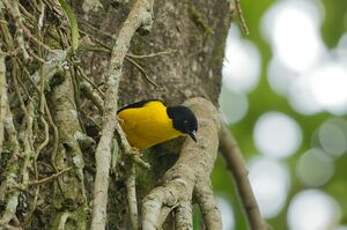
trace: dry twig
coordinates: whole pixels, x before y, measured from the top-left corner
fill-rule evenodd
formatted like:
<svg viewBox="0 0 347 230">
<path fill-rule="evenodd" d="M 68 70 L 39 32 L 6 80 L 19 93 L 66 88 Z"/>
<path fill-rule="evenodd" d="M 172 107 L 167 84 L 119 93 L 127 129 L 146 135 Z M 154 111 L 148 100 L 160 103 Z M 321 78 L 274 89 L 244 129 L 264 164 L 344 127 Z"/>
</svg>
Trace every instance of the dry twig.
<svg viewBox="0 0 347 230">
<path fill-rule="evenodd" d="M 144 54 L 141 55 L 139 54 L 128 53 L 127 56 L 131 58 L 138 59 L 142 59 L 155 57 L 163 55 L 173 54 L 174 53 L 178 51 L 174 49 L 169 49 L 167 50 L 166 50 L 154 53 Z"/>
<path fill-rule="evenodd" d="M 146 72 L 142 67 L 140 64 L 139 64 L 134 60 L 130 57 L 126 57 L 126 61 L 127 60 L 137 68 L 141 73 L 144 77 L 147 82 L 148 82 L 153 86 L 157 88 L 160 87 L 152 80 L 151 80 Z"/>
<path fill-rule="evenodd" d="M 230 9 L 232 16 L 236 10 L 236 12 L 238 17 L 239 17 L 239 21 L 241 30 L 244 35 L 248 35 L 249 34 L 249 30 L 245 19 L 243 13 L 241 6 L 240 0 L 229 0 L 230 2 Z"/>
<path fill-rule="evenodd" d="M 71 167 L 64 169 L 60 171 L 59 172 L 45 178 L 39 180 L 33 181 L 29 183 L 29 186 L 32 186 L 44 184 L 52 181 L 60 176 L 65 173 L 71 170 L 73 168 Z"/>
<path fill-rule="evenodd" d="M 103 113 L 103 101 L 100 97 L 96 92 L 94 92 L 92 85 L 87 82 L 83 82 L 80 84 L 80 88 L 82 92 L 87 98 L 91 100 L 98 109 L 100 113 Z"/>
</svg>

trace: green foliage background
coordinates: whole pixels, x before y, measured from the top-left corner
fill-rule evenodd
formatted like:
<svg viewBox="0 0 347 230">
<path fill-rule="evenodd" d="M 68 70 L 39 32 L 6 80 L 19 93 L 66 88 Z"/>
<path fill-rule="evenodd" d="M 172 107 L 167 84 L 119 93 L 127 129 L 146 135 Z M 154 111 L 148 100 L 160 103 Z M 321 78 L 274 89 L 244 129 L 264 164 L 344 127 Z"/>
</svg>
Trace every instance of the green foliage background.
<svg viewBox="0 0 347 230">
<path fill-rule="evenodd" d="M 250 30 L 250 35 L 245 38 L 253 42 L 259 49 L 261 56 L 261 79 L 256 89 L 250 93 L 248 97 L 249 103 L 249 109 L 246 117 L 236 124 L 231 127 L 238 141 L 241 148 L 246 155 L 244 157 L 248 160 L 252 155 L 257 153 L 253 140 L 253 130 L 255 123 L 259 116 L 268 111 L 279 111 L 295 119 L 301 127 L 303 132 L 303 141 L 301 146 L 297 153 L 286 159 L 288 165 L 290 169 L 291 181 L 291 187 L 286 205 L 282 210 L 277 217 L 267 220 L 270 225 L 275 229 L 288 229 L 286 218 L 287 212 L 287 208 L 292 197 L 299 191 L 305 188 L 298 179 L 295 174 L 295 168 L 300 155 L 311 147 L 312 136 L 321 123 L 333 115 L 326 113 L 322 113 L 312 116 L 306 116 L 296 113 L 290 106 L 285 98 L 276 94 L 269 86 L 266 75 L 267 66 L 272 55 L 270 46 L 263 38 L 260 31 L 260 25 L 262 17 L 268 8 L 277 1 L 270 0 L 256 1 L 250 0 L 242 0 L 241 3 L 245 18 Z M 325 17 L 321 31 L 323 39 L 326 44 L 329 48 L 334 48 L 342 34 L 347 31 L 347 0 L 323 0 L 321 3 L 325 10 Z M 235 219 L 235 229 L 241 230 L 247 229 L 245 216 L 240 205 L 231 176 L 227 171 L 223 159 L 219 156 L 212 178 L 214 188 L 217 194 L 222 196 L 229 200 L 233 208 Z M 336 199 L 342 209 L 342 217 L 341 224 L 347 224 L 347 198 L 346 194 L 347 188 L 347 155 L 345 154 L 335 162 L 335 173 L 332 179 L 326 184 L 318 189 L 328 193 Z"/>
</svg>

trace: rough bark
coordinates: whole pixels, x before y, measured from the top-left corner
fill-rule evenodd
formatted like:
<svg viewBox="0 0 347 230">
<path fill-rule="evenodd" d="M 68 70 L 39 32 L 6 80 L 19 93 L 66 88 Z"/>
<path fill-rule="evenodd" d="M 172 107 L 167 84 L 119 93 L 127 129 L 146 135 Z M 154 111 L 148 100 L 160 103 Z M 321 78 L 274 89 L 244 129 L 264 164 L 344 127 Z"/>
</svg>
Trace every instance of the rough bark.
<svg viewBox="0 0 347 230">
<path fill-rule="evenodd" d="M 221 80 L 221 67 L 227 30 L 229 25 L 229 1 L 196 1 L 184 0 L 182 1 L 156 1 L 154 7 L 154 22 L 150 33 L 145 35 L 136 34 L 130 48 L 130 53 L 145 55 L 140 58 L 134 58 L 144 69 L 148 75 L 160 88 L 155 88 L 143 79 L 142 74 L 138 69 L 128 62 L 125 63 L 125 70 L 120 83 L 120 98 L 121 104 L 129 103 L 137 100 L 149 98 L 162 98 L 170 104 L 181 104 L 188 98 L 201 96 L 210 100 L 217 106 Z M 106 3 L 98 11 L 86 13 L 83 9 L 83 4 L 76 5 L 81 18 L 84 22 L 90 18 L 89 26 L 84 27 L 85 23 L 81 23 L 82 28 L 106 42 L 110 42 L 111 37 L 90 28 L 90 24 L 110 34 L 117 34 L 132 5 L 122 3 L 125 1 L 120 1 L 120 5 L 115 8 Z M 102 81 L 100 77 L 107 65 L 107 57 L 92 53 L 84 58 L 88 63 L 89 71 L 91 76 L 98 76 L 96 81 Z M 150 57 L 145 56 L 162 51 L 170 51 L 169 53 Z"/>
<path fill-rule="evenodd" d="M 209 179 L 218 147 L 216 111 L 221 81 L 220 75 L 226 34 L 229 24 L 228 1 L 183 0 L 155 1 L 153 13 L 145 8 L 142 16 L 140 11 L 134 11 L 138 4 L 152 2 L 144 0 L 130 1 L 114 0 L 54 1 L 15 1 L 3 0 L 5 8 L 1 6 L 1 49 L 0 70 L 0 151 L 0 192 L 0 227 L 24 227 L 30 229 L 52 228 L 57 229 L 85 229 L 92 225 L 94 229 L 128 229 L 138 218 L 129 215 L 128 199 L 133 215 L 136 211 L 136 206 L 126 194 L 134 192 L 134 174 L 129 172 L 137 171 L 136 184 L 137 200 L 141 201 L 144 197 L 143 209 L 139 207 L 139 214 L 144 229 L 151 229 L 164 221 L 170 210 L 174 212 L 177 229 L 191 229 L 191 200 L 193 196 L 200 205 L 206 226 L 212 229 L 220 229 L 219 215 L 215 205 Z M 187 140 L 181 146 L 184 138 L 155 148 L 144 156 L 151 165 L 151 170 L 133 166 L 133 160 L 118 151 L 125 149 L 123 143 L 118 147 L 117 123 L 115 116 L 117 106 L 143 99 L 156 98 L 165 100 L 169 105 L 180 104 L 192 97 L 204 97 L 187 103 L 196 111 L 201 122 L 200 138 L 198 146 Z M 148 203 L 159 199 L 164 205 L 159 220 L 152 221 Z M 76 17 L 80 34 L 79 43 L 75 43 L 74 20 L 71 11 Z M 174 200 L 165 193 L 154 195 L 171 186 L 175 187 Z M 148 20 L 154 19 L 150 33 Z M 64 7 L 64 3 L 70 5 L 71 9 Z M 127 29 L 132 19 L 135 23 Z M 174 153 L 182 152 L 179 158 Z M 184 193 L 176 193 L 185 189 Z M 150 81 L 155 82 L 156 88 Z"/>
</svg>

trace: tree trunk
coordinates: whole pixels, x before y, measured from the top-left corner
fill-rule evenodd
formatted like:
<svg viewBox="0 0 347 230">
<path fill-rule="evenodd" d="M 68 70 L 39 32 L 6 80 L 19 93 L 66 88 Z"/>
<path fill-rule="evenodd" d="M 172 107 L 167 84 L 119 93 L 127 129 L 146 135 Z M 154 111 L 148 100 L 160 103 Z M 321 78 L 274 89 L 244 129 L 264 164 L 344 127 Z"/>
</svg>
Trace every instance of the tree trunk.
<svg viewBox="0 0 347 230">
<path fill-rule="evenodd" d="M 111 69 L 113 55 L 121 55 L 114 47 L 121 47 L 122 29 L 126 27 L 130 16 L 141 18 L 141 14 L 131 14 L 132 10 L 146 0 L 129 1 L 123 0 L 110 0 L 58 1 L 20 1 L 2 0 L 0 4 L 1 29 L 0 90 L 0 229 L 14 227 L 28 229 L 88 229 L 95 217 L 95 197 L 98 189 L 94 187 L 97 173 L 95 153 L 103 147 L 98 144 L 103 137 L 108 108 L 106 95 L 111 92 L 109 72 L 120 70 L 119 95 L 118 105 L 122 105 L 144 99 L 159 98 L 171 106 L 186 102 L 199 116 L 203 144 L 194 146 L 187 140 L 182 147 L 183 138 L 155 147 L 144 154 L 144 160 L 152 165 L 150 171 L 137 165 L 125 154 L 118 151 L 124 149 L 117 132 L 112 139 L 113 145 L 109 147 L 112 158 L 107 205 L 106 229 L 134 229 L 131 218 L 134 213 L 129 213 L 128 196 L 134 182 L 132 171 L 136 171 L 136 191 L 140 216 L 151 218 L 146 212 L 148 204 L 156 200 L 161 192 L 171 186 L 180 187 L 174 180 L 189 166 L 194 169 L 184 174 L 191 183 L 190 199 L 194 196 L 202 208 L 207 226 L 215 226 L 212 218 L 219 218 L 216 212 L 210 213 L 203 204 L 210 198 L 209 179 L 218 146 L 218 125 L 214 104 L 217 108 L 221 82 L 221 71 L 225 40 L 229 25 L 229 1 L 195 0 L 180 0 L 154 1 L 152 14 L 153 22 L 150 31 L 142 21 L 132 39 L 123 65 Z M 191 200 L 180 201 L 171 205 L 163 202 L 171 212 L 167 221 L 176 219 L 176 227 L 184 230 L 187 225 L 177 222 L 177 217 L 189 209 Z M 187 151 L 198 152 L 200 158 L 194 158 L 195 154 L 185 155 Z M 147 226 L 151 226 L 147 219 L 140 222 Z M 201 166 L 193 165 L 202 158 Z M 206 99 L 187 100 L 196 97 L 201 97 Z M 179 151 L 184 154 L 177 160 Z M 205 139 L 204 135 L 212 135 Z M 211 151 L 215 154 L 208 156 Z"/>
</svg>

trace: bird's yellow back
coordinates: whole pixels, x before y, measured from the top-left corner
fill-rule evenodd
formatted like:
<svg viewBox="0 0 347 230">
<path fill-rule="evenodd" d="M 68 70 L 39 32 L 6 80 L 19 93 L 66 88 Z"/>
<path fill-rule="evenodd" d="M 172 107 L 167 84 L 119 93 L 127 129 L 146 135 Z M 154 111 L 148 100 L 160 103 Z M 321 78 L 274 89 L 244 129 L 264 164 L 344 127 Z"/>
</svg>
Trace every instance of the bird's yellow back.
<svg viewBox="0 0 347 230">
<path fill-rule="evenodd" d="M 134 147 L 143 150 L 160 143 L 177 137 L 183 134 L 175 129 L 174 129 L 172 121 L 169 117 L 166 110 L 166 106 L 160 101 L 150 101 L 139 107 L 133 107 L 126 108 L 120 111 L 118 115 L 121 120 L 120 124 L 127 136 L 128 142 Z"/>
</svg>

